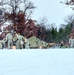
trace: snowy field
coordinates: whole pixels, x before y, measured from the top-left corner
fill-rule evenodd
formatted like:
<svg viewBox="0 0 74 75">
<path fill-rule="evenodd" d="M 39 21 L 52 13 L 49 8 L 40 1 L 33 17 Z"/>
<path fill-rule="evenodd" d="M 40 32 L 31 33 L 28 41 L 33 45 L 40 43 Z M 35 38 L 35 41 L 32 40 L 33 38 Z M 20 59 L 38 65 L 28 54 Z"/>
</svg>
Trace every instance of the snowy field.
<svg viewBox="0 0 74 75">
<path fill-rule="evenodd" d="M 4 50 L 0 50 L 0 75 L 74 75 L 74 49 L 45 49 L 39 50 L 41 49 L 34 49 L 36 50 L 32 49 L 18 50 L 8 50 L 2 49 Z"/>
</svg>

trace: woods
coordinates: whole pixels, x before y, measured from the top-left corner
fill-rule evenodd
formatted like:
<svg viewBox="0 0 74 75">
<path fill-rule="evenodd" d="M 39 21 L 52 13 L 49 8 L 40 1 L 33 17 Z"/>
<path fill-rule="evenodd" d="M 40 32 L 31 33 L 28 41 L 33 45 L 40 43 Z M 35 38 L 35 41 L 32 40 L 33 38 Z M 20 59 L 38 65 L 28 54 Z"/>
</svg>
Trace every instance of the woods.
<svg viewBox="0 0 74 75">
<path fill-rule="evenodd" d="M 36 6 L 34 6 L 33 2 L 32 2 L 28 0 L 12 0 L 6 1 L 2 0 L 0 3 L 3 8 L 4 6 L 3 10 L 4 14 L 2 19 L 3 19 L 2 24 L 0 26 L 1 26 L 5 25 L 3 23 L 8 22 L 11 24 L 3 28 L 3 31 L 10 30 L 8 31 L 14 32 L 14 31 L 18 32 L 22 35 L 26 34 L 25 35 L 28 37 L 26 38 L 31 38 L 29 37 L 34 36 L 49 43 L 50 42 L 54 42 L 58 43 L 60 41 L 65 40 L 63 41 L 68 42 L 68 40 L 71 34 L 72 35 L 73 33 L 73 29 L 74 31 L 73 27 L 74 25 L 73 21 L 74 23 L 74 16 L 72 15 L 67 17 L 66 19 L 67 23 L 65 24 L 61 24 L 59 29 L 57 31 L 57 27 L 53 27 L 55 26 L 52 24 L 50 24 L 50 28 L 48 28 L 45 26 L 45 22 L 43 19 L 41 23 L 37 23 L 39 22 L 37 20 L 33 20 L 31 17 L 31 16 L 33 12 L 34 9 L 35 11 Z M 69 5 L 71 2 L 66 2 L 65 4 Z M 72 2 L 73 4 L 73 1 Z M 5 7 L 6 6 L 8 7 Z"/>
</svg>

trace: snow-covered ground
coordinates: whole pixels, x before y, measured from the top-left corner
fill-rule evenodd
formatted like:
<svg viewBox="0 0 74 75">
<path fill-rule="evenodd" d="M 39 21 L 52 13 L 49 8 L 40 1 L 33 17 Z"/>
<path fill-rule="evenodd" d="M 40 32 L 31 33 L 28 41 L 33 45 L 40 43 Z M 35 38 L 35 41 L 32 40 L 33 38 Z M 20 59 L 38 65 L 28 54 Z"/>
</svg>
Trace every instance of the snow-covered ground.
<svg viewBox="0 0 74 75">
<path fill-rule="evenodd" d="M 33 49 L 17 50 L 10 50 L 2 49 L 4 50 L 0 50 L 0 75 L 74 75 L 74 49 L 40 49 L 42 50 L 38 49 Z"/>
</svg>

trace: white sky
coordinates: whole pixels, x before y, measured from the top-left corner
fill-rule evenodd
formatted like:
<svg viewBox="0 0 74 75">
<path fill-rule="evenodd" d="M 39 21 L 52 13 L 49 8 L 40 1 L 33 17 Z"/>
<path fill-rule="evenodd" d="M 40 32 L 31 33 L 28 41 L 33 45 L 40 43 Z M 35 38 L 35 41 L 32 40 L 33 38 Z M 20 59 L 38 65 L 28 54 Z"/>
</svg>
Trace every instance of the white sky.
<svg viewBox="0 0 74 75">
<path fill-rule="evenodd" d="M 68 8 L 70 7 L 60 3 L 60 1 L 66 1 L 64 0 L 29 0 L 35 3 L 33 4 L 38 8 L 34 10 L 36 11 L 33 12 L 32 18 L 36 20 L 40 20 L 38 19 L 44 16 L 46 17 L 49 24 L 54 23 L 55 23 L 58 28 L 60 24 L 64 24 L 65 23 L 64 19 L 69 15 L 73 14 L 74 10 L 73 12 L 71 8 Z"/>
</svg>

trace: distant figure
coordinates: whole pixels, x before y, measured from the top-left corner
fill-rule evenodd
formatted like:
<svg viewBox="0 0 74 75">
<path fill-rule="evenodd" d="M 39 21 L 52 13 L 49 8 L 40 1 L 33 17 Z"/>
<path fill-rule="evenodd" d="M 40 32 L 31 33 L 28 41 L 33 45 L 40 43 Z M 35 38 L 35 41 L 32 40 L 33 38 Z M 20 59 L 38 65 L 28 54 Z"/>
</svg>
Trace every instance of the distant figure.
<svg viewBox="0 0 74 75">
<path fill-rule="evenodd" d="M 18 39 L 17 37 L 17 33 L 15 32 L 13 32 L 13 48 L 14 46 L 16 50 L 16 44 L 18 43 L 16 43 Z"/>
<path fill-rule="evenodd" d="M 21 36 L 19 32 L 17 35 L 17 39 L 18 39 L 16 44 L 16 48 L 19 49 L 23 49 L 23 47 L 24 41 L 23 43 L 24 37 L 22 35 Z"/>
<path fill-rule="evenodd" d="M 24 38 L 25 42 L 24 40 L 25 48 L 25 49 L 29 49 L 30 48 L 29 44 L 29 40 L 27 38 L 25 34 L 24 36 Z"/>
<path fill-rule="evenodd" d="M 12 40 L 13 38 L 12 34 L 8 31 L 7 32 L 6 39 L 8 48 L 10 49 L 11 48 L 13 44 Z"/>
<path fill-rule="evenodd" d="M 67 48 L 63 40 L 62 42 L 61 40 L 60 44 L 60 48 Z"/>
<path fill-rule="evenodd" d="M 69 40 L 69 45 L 72 49 L 74 46 L 74 37 L 72 35 Z"/>
<path fill-rule="evenodd" d="M 0 49 L 3 49 L 3 45 L 1 41 L 0 42 Z"/>
</svg>

